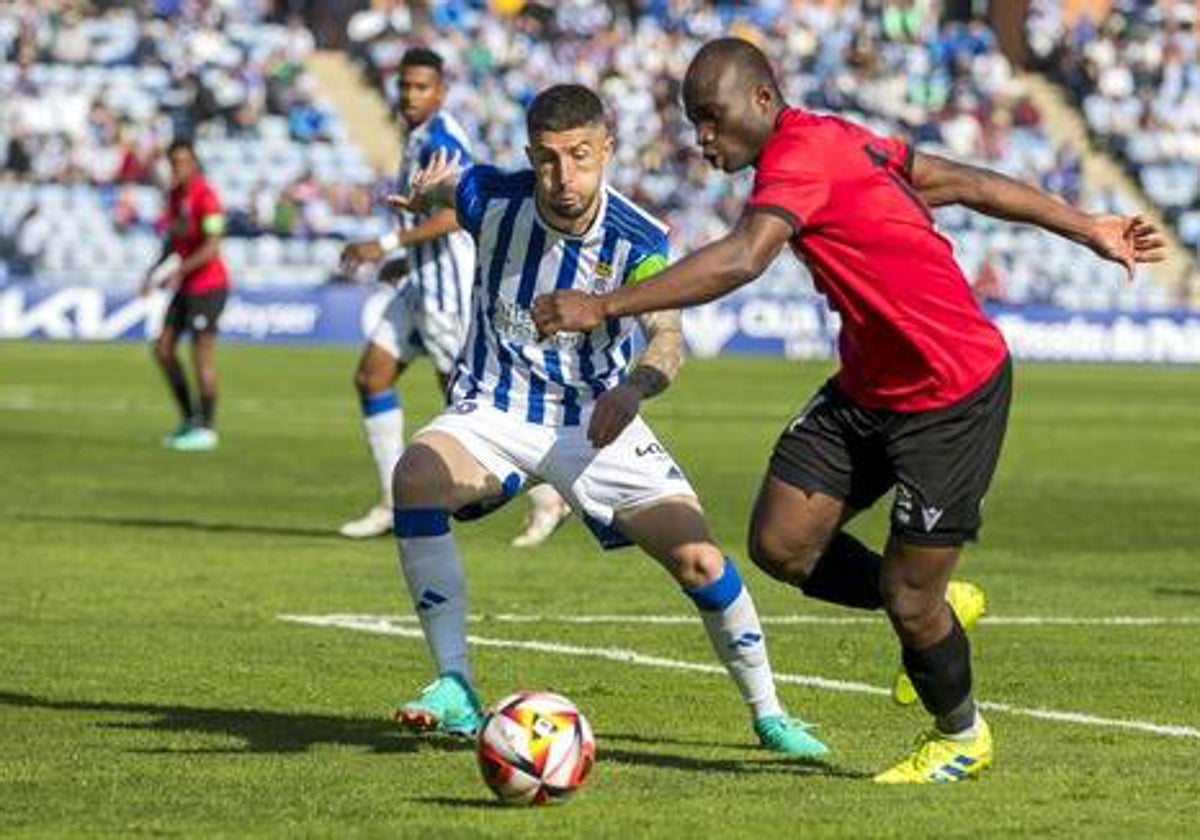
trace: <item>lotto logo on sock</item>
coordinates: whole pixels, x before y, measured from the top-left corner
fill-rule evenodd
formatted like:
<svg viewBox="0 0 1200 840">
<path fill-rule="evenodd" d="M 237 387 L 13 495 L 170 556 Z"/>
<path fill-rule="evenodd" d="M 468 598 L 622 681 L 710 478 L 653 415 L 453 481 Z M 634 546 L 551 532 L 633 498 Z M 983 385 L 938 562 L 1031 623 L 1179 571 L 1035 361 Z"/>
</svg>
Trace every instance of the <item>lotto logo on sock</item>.
<svg viewBox="0 0 1200 840">
<path fill-rule="evenodd" d="M 431 589 L 426 589 L 422 594 L 420 601 L 418 603 L 418 610 L 428 610 L 445 602 L 447 598 Z"/>
<path fill-rule="evenodd" d="M 763 637 L 761 634 L 751 631 L 746 631 L 730 642 L 731 649 L 748 648 L 753 647 L 762 641 Z"/>
</svg>

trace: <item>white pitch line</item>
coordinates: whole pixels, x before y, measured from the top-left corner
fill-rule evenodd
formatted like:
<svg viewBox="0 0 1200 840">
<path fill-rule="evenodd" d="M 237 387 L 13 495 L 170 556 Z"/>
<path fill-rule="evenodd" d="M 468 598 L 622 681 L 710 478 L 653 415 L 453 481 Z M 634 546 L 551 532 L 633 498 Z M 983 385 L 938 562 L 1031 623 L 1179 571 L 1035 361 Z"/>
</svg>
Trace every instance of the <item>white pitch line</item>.
<svg viewBox="0 0 1200 840">
<path fill-rule="evenodd" d="M 725 668 L 716 665 L 647 655 L 628 649 L 605 647 L 589 647 L 531 640 L 512 640 L 468 635 L 468 643 L 480 647 L 515 649 L 567 656 L 598 659 L 663 669 L 709 674 L 725 675 Z M 1011 715 L 1049 721 L 1128 730 L 1163 736 L 1200 740 L 1200 729 L 1184 725 L 1162 724 L 1134 719 L 1108 718 L 1081 712 L 1025 707 L 999 701 L 982 701 L 978 704 L 983 709 Z M 414 639 L 423 639 L 422 630 L 411 626 L 412 621 L 385 616 L 353 615 L 327 615 L 323 616 L 279 615 L 282 620 L 311 626 L 328 627 Z M 834 691 L 882 696 L 890 695 L 888 689 L 860 682 L 831 679 L 818 676 L 776 673 L 775 677 L 778 682 Z"/>
<path fill-rule="evenodd" d="M 697 615 L 596 614 L 566 615 L 516 614 L 471 614 L 467 621 L 475 623 L 534 624 L 560 624 L 579 625 L 602 624 L 654 625 L 691 625 L 700 622 Z M 1032 627 L 1037 626 L 1094 626 L 1119 627 L 1200 626 L 1200 617 L 1153 617 L 1121 616 L 1099 617 L 985 616 L 980 622 L 990 626 Z M 759 619 L 765 625 L 781 626 L 800 625 L 871 625 L 884 623 L 882 616 L 850 616 L 794 615 L 763 616 Z M 392 616 L 388 619 L 398 623 L 417 623 L 416 616 Z M 362 617 L 349 615 L 338 617 L 354 620 Z"/>
</svg>

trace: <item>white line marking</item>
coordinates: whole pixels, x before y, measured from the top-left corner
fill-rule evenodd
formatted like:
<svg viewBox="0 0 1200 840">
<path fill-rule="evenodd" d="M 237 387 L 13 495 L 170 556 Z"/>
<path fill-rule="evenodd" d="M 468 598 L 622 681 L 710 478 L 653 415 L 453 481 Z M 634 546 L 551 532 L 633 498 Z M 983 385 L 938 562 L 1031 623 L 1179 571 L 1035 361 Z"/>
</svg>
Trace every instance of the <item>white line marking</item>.
<svg viewBox="0 0 1200 840">
<path fill-rule="evenodd" d="M 604 647 L 588 647 L 530 640 L 510 640 L 469 635 L 467 639 L 470 644 L 480 647 L 515 649 L 560 655 L 599 659 L 656 668 L 710 674 L 725 675 L 725 669 L 717 665 L 646 655 L 628 649 Z M 1135 731 L 1157 735 L 1200 740 L 1200 729 L 1191 726 L 1155 723 L 1133 719 L 1108 718 L 1081 712 L 1024 707 L 1004 702 L 980 701 L 980 708 L 991 711 L 1042 720 Z M 416 618 L 361 615 L 327 615 L 323 616 L 279 615 L 282 620 L 311 626 L 328 627 L 414 639 L 423 639 L 422 630 L 412 626 Z M 890 693 L 887 689 L 861 682 L 830 679 L 819 676 L 775 673 L 777 682 L 842 692 L 886 696 Z"/>
<path fill-rule="evenodd" d="M 568 624 L 689 625 L 699 623 L 699 618 L 694 615 L 588 614 L 576 615 L 500 614 L 471 614 L 467 620 L 472 623 L 535 624 Z M 1146 617 L 1128 616 L 1094 617 L 986 616 L 981 619 L 981 623 L 991 626 L 1027 627 L 1032 626 L 1095 626 L 1120 627 L 1200 626 L 1200 617 Z M 868 615 L 845 616 L 807 615 L 761 616 L 763 625 L 781 626 L 802 625 L 871 625 L 884 623 L 882 616 Z M 390 616 L 391 622 L 412 624 L 417 622 L 416 616 Z M 340 617 L 352 620 L 364 617 L 351 615 Z"/>
</svg>

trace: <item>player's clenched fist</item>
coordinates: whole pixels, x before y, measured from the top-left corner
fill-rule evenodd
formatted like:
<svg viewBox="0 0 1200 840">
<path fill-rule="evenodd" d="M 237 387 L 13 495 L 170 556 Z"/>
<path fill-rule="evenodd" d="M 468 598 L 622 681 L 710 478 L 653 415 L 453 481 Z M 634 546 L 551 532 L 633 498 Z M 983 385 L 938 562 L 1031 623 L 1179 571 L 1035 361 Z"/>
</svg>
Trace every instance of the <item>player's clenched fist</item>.
<svg viewBox="0 0 1200 840">
<path fill-rule="evenodd" d="M 577 290 L 562 290 L 538 297 L 533 303 L 533 315 L 535 323 L 540 334 L 547 336 L 566 331 L 590 331 L 603 323 L 605 316 L 603 302 L 600 297 Z"/>
</svg>

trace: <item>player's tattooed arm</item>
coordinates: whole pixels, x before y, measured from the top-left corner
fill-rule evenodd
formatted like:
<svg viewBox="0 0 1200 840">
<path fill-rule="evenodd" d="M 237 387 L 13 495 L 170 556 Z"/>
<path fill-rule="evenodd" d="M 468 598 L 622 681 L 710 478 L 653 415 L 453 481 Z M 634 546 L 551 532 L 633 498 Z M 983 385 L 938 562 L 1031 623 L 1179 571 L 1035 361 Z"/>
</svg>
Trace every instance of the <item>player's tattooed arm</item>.
<svg viewBox="0 0 1200 840">
<path fill-rule="evenodd" d="M 648 344 L 631 371 L 621 384 L 605 392 L 597 399 L 588 427 L 588 438 L 597 449 L 612 443 L 638 414 L 641 401 L 659 394 L 667 388 L 682 364 L 683 348 L 681 323 L 678 311 L 671 310 L 647 314 L 639 319 Z"/>
<path fill-rule="evenodd" d="M 1090 214 L 1075 208 L 1051 194 L 997 172 L 917 152 L 911 174 L 912 185 L 929 206 L 960 204 L 983 214 L 1010 221 L 1033 224 L 1088 247 L 1101 258 L 1122 264 L 1132 281 L 1136 264 L 1159 262 L 1166 257 L 1166 241 L 1154 223 L 1138 215 L 1129 216 Z"/>
<path fill-rule="evenodd" d="M 638 318 L 648 344 L 626 379 L 628 384 L 640 391 L 643 399 L 654 397 L 668 388 L 683 363 L 683 342 L 681 316 L 677 309 L 659 312 L 647 313 Z"/>
</svg>

